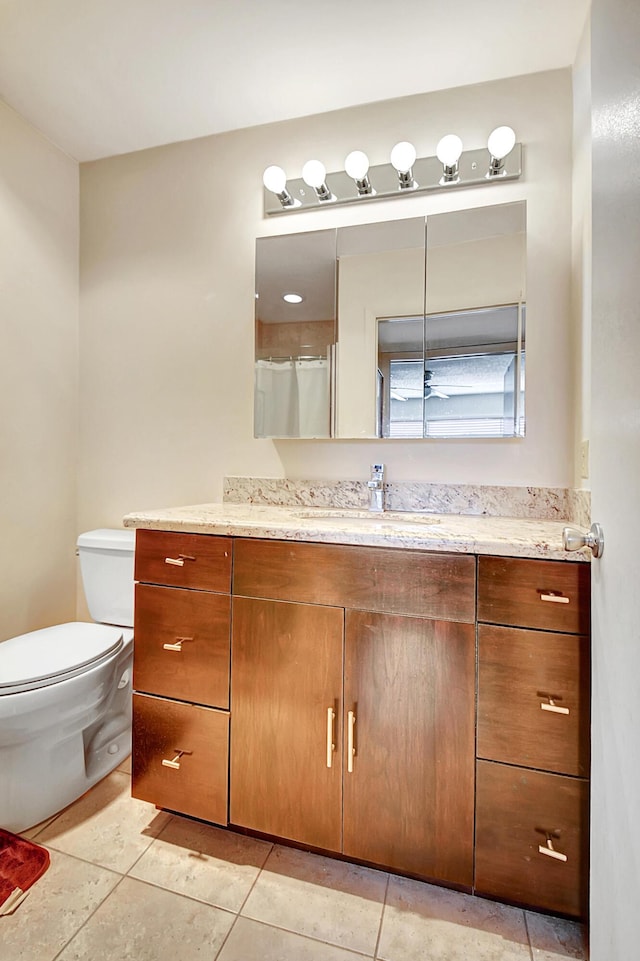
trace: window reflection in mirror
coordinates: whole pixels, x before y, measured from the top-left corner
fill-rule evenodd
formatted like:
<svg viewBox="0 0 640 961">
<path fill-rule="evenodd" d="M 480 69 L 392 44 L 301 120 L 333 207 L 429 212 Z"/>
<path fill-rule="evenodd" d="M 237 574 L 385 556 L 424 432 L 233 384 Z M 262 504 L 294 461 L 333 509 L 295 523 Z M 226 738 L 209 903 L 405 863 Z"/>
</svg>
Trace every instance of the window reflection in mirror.
<svg viewBox="0 0 640 961">
<path fill-rule="evenodd" d="M 302 234 L 258 239 L 256 247 L 256 270 L 254 432 L 255 437 L 280 437 L 325 438 L 331 436 L 331 403 L 333 364 L 336 334 L 335 291 L 336 230 L 324 230 Z"/>
<path fill-rule="evenodd" d="M 524 404 L 526 285 L 526 209 L 524 201 L 434 215 L 427 218 L 425 358 L 423 437 L 506 437 L 523 436 L 525 431 Z"/>
<path fill-rule="evenodd" d="M 397 322 L 391 318 L 378 322 L 379 363 L 381 398 L 381 436 L 401 438 L 430 437 L 506 437 L 524 434 L 524 350 L 518 355 L 518 337 L 524 341 L 524 306 L 509 305 L 490 309 L 473 310 L 427 317 L 427 328 L 431 333 L 424 361 L 418 345 L 422 337 L 422 318 Z M 415 338 L 411 344 L 411 330 Z"/>
</svg>

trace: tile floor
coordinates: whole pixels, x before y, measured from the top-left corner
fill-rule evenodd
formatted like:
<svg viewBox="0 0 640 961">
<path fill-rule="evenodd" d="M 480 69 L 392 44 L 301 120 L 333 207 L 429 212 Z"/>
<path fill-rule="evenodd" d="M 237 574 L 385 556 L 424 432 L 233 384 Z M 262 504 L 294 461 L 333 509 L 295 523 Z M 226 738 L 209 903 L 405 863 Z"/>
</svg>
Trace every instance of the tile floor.
<svg viewBox="0 0 640 961">
<path fill-rule="evenodd" d="M 555 961 L 588 958 L 582 926 L 461 894 L 442 888 L 242 836 L 156 810 L 153 806 L 130 798 L 130 771 L 126 763 L 55 818 L 25 833 L 50 850 L 51 866 L 13 915 L 0 918 L 0 958 L 7 961 L 255 961 Z"/>
</svg>

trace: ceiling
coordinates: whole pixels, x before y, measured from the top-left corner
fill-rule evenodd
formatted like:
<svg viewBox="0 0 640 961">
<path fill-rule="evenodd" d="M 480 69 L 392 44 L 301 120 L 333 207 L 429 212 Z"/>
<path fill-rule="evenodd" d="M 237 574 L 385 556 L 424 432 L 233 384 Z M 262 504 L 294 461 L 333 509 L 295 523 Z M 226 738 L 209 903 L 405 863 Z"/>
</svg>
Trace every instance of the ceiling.
<svg viewBox="0 0 640 961">
<path fill-rule="evenodd" d="M 305 4 L 298 0 L 0 0 L 0 97 L 72 157 L 84 161 L 254 125 L 278 121 L 392 98 L 571 65 L 588 12 L 589 0 L 513 0 L 493 5 L 477 0 L 401 0 L 322 0 Z"/>
</svg>

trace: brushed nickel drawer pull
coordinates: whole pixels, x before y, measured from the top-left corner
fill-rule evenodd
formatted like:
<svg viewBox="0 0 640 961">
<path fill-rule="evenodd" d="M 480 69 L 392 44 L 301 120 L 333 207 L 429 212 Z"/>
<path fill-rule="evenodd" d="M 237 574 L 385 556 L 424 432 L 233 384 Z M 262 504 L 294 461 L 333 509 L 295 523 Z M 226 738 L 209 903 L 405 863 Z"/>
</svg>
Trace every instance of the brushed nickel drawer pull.
<svg viewBox="0 0 640 961">
<path fill-rule="evenodd" d="M 173 759 L 162 759 L 161 765 L 163 766 L 178 770 L 180 769 L 180 759 L 186 752 L 182 751 L 178 751 L 175 755 Z"/>
<path fill-rule="evenodd" d="M 189 641 L 193 641 L 193 637 L 177 637 L 175 643 L 164 643 L 163 648 L 164 650 L 180 652 L 182 651 L 182 643 Z"/>
<path fill-rule="evenodd" d="M 328 769 L 332 767 L 332 757 L 335 750 L 335 745 L 333 737 L 333 731 L 335 715 L 333 708 L 329 707 L 327 710 L 327 757 L 326 761 Z"/>
<path fill-rule="evenodd" d="M 566 604 L 570 603 L 570 598 L 559 593 L 553 592 L 541 592 L 540 597 L 541 601 L 557 603 Z"/>
<path fill-rule="evenodd" d="M 353 759 L 355 755 L 354 738 L 354 728 L 356 720 L 354 711 L 348 711 L 348 728 L 347 761 L 347 767 L 348 773 L 353 773 Z"/>
<path fill-rule="evenodd" d="M 183 567 L 186 560 L 193 561 L 196 559 L 194 556 L 179 554 L 177 558 L 165 557 L 165 564 L 174 566 Z"/>
<path fill-rule="evenodd" d="M 568 856 L 554 850 L 552 839 L 547 837 L 547 845 L 539 845 L 538 849 L 541 854 L 563 862 L 567 862 Z"/>
<path fill-rule="evenodd" d="M 556 705 L 554 699 L 549 698 L 548 702 L 541 702 L 541 709 L 544 711 L 551 712 L 559 714 L 568 715 L 570 712 L 569 708 L 563 707 Z"/>
</svg>

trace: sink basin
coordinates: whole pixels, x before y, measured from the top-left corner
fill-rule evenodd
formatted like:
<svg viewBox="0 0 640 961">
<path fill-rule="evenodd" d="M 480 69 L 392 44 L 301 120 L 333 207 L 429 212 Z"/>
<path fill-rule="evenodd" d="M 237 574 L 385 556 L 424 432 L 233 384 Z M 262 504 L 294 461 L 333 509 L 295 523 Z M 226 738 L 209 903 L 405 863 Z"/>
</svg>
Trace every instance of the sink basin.
<svg viewBox="0 0 640 961">
<path fill-rule="evenodd" d="M 416 512 L 386 511 L 381 513 L 356 509 L 330 509 L 316 508 L 296 512 L 295 517 L 302 519 L 312 520 L 317 523 L 342 526 L 354 524 L 361 526 L 367 525 L 371 527 L 406 528 L 422 527 L 440 523 L 440 519 L 434 515 Z"/>
</svg>

